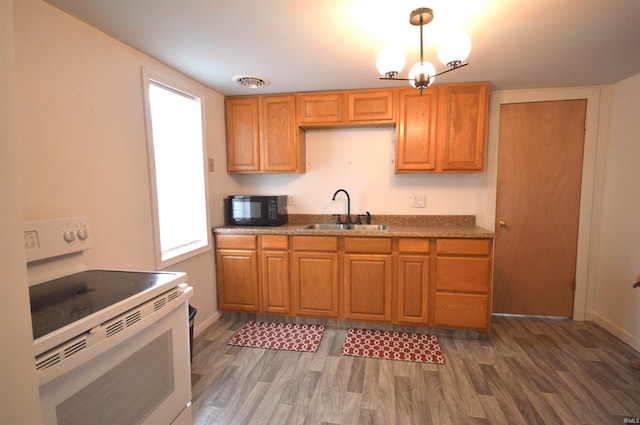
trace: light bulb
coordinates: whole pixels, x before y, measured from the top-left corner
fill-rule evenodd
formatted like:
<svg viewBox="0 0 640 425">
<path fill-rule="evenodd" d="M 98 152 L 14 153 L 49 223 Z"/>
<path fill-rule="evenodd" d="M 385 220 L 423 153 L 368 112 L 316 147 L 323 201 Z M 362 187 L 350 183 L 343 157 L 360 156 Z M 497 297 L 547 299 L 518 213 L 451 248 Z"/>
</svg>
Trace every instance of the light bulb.
<svg viewBox="0 0 640 425">
<path fill-rule="evenodd" d="M 438 47 L 438 59 L 444 64 L 450 66 L 458 65 L 466 60 L 471 50 L 471 41 L 467 34 L 460 32 L 455 32 L 447 35 L 441 42 Z"/>
<path fill-rule="evenodd" d="M 389 76 L 396 75 L 401 72 L 405 64 L 405 56 L 403 50 L 396 46 L 386 46 L 377 54 L 376 64 L 378 71 L 382 76 Z"/>
<path fill-rule="evenodd" d="M 416 82 L 416 78 L 418 81 L 418 87 L 420 87 L 420 82 L 423 80 L 420 78 L 420 74 L 424 74 L 424 82 L 428 84 L 422 86 L 424 88 L 432 84 L 435 79 L 436 78 L 432 76 L 436 73 L 435 67 L 430 62 L 426 61 L 421 63 L 419 62 L 414 65 L 411 69 L 409 73 L 410 83 L 413 87 L 417 87 Z M 428 83 L 427 83 L 426 79 L 428 78 Z"/>
</svg>

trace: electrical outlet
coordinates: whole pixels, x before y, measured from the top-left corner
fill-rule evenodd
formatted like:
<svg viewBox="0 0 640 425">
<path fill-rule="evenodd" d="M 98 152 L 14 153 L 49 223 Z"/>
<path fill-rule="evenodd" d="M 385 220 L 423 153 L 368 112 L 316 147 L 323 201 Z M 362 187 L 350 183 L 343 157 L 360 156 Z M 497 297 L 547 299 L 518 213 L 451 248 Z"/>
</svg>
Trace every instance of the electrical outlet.
<svg viewBox="0 0 640 425">
<path fill-rule="evenodd" d="M 425 206 L 425 196 L 423 195 L 419 195 L 413 194 L 409 196 L 410 200 L 410 206 L 413 208 L 424 208 Z"/>
<path fill-rule="evenodd" d="M 290 206 L 295 206 L 296 204 L 296 199 L 294 195 L 288 195 L 287 200 L 287 205 Z"/>
<path fill-rule="evenodd" d="M 213 158 L 209 158 L 208 161 L 208 171 L 210 172 L 214 172 L 214 160 Z"/>
</svg>

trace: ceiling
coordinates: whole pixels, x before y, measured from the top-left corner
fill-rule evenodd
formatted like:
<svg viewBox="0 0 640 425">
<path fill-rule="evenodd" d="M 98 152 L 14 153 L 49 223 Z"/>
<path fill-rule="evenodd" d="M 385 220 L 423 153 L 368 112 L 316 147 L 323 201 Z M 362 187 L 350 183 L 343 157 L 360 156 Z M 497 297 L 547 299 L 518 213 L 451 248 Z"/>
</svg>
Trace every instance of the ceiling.
<svg viewBox="0 0 640 425">
<path fill-rule="evenodd" d="M 461 29 L 469 34 L 473 44 L 468 66 L 437 78 L 436 83 L 472 81 L 491 81 L 493 89 L 513 89 L 608 85 L 640 72 L 640 0 L 258 0 L 45 0 L 53 5 L 225 95 L 257 94 L 302 91 L 385 87 L 408 84 L 404 82 L 379 81 L 375 63 L 377 52 L 390 42 L 402 46 L 408 57 L 403 76 L 419 57 L 419 27 L 409 24 L 409 12 L 418 7 L 431 7 L 434 11 L 434 21 L 424 28 L 425 58 L 442 70 L 436 55 L 436 39 L 445 29 Z M 268 86 L 252 89 L 237 86 L 231 80 L 236 75 L 258 76 L 271 81 Z"/>
</svg>

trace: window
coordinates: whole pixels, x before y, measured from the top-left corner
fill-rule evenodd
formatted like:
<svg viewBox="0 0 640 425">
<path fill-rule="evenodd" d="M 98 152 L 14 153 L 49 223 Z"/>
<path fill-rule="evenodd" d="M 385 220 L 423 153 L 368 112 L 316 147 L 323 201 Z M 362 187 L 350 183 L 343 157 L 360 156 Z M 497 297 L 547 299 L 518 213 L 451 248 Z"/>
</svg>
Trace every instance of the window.
<svg viewBox="0 0 640 425">
<path fill-rule="evenodd" d="M 147 127 L 147 139 L 150 175 L 152 193 L 156 252 L 156 261 L 158 268 L 163 268 L 204 251 L 210 249 L 207 200 L 205 157 L 201 98 L 177 87 L 155 79 L 145 70 L 144 78 Z"/>
</svg>

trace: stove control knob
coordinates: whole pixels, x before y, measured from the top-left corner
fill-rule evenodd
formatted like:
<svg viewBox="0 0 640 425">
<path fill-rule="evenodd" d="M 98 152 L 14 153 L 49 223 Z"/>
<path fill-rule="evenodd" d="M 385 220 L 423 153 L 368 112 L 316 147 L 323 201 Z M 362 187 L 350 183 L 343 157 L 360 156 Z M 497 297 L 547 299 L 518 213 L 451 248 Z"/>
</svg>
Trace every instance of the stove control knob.
<svg viewBox="0 0 640 425">
<path fill-rule="evenodd" d="M 82 228 L 77 231 L 78 240 L 79 239 L 82 241 L 86 240 L 89 237 L 88 232 L 86 228 Z"/>
<path fill-rule="evenodd" d="M 74 241 L 75 239 L 75 234 L 72 230 L 68 230 L 64 232 L 63 237 L 66 242 L 70 243 Z"/>
</svg>

